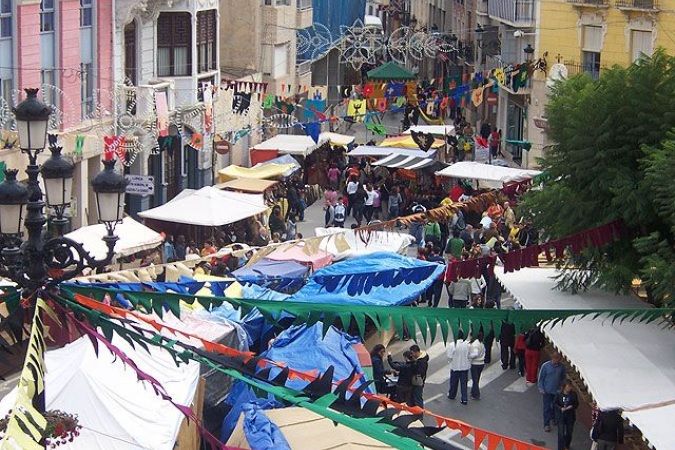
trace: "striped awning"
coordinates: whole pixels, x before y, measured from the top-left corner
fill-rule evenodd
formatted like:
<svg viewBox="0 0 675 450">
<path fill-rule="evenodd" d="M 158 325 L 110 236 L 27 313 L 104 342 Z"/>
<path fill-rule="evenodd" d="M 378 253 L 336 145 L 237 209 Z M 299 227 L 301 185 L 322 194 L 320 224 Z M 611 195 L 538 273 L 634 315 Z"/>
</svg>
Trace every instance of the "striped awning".
<svg viewBox="0 0 675 450">
<path fill-rule="evenodd" d="M 403 155 L 394 153 L 371 164 L 378 166 L 382 166 L 392 168 L 398 168 L 411 170 L 425 168 L 433 165 L 438 162 L 434 159 Z"/>
</svg>

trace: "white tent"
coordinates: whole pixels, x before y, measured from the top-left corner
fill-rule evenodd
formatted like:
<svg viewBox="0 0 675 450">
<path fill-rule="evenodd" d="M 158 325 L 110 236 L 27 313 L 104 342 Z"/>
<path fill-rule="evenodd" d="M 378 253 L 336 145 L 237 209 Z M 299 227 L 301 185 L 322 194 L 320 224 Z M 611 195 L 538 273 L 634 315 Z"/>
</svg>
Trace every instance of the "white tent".
<svg viewBox="0 0 675 450">
<path fill-rule="evenodd" d="M 421 150 L 392 147 L 383 147 L 362 145 L 357 147 L 349 152 L 348 153 L 349 156 L 388 156 L 394 154 L 398 154 L 408 156 L 412 156 L 424 158 L 433 158 L 436 150 L 430 150 L 428 153 Z"/>
<path fill-rule="evenodd" d="M 431 134 L 438 136 L 452 136 L 456 134 L 454 125 L 416 125 L 411 127 L 407 130 L 402 133 L 405 134 L 411 134 L 411 131 L 420 132 Z"/>
<path fill-rule="evenodd" d="M 330 132 L 322 132 L 320 135 L 320 141 L 328 141 L 331 145 L 336 146 L 346 146 L 354 142 L 355 138 L 354 136 L 346 135 Z"/>
<path fill-rule="evenodd" d="M 170 202 L 155 208 L 139 213 L 143 218 L 175 223 L 179 223 L 203 226 L 220 226 L 236 222 L 266 211 L 267 207 L 261 194 L 246 194 L 235 192 L 225 191 L 209 186 L 196 191 L 192 190 L 185 190 Z"/>
<path fill-rule="evenodd" d="M 593 320 L 587 318 L 544 327 L 544 333 L 579 372 L 589 391 L 600 408 L 604 410 L 620 408 L 626 418 L 639 428 L 646 440 L 656 449 L 675 449 L 675 433 L 672 433 L 673 413 L 675 409 L 675 332 L 670 328 L 664 328 L 662 323 L 647 324 L 636 322 L 622 323 L 600 318 Z M 594 289 L 578 294 L 570 294 L 554 289 L 556 270 L 547 268 L 532 268 L 506 274 L 498 267 L 496 273 L 501 283 L 524 309 L 575 309 L 606 308 L 623 309 L 644 308 L 645 304 L 631 296 L 618 296 Z"/>
<path fill-rule="evenodd" d="M 310 154 L 327 140 L 324 138 L 320 138 L 318 143 L 313 140 L 310 136 L 302 135 L 293 135 L 279 134 L 251 148 L 255 150 L 275 150 L 282 154 L 286 154 L 302 156 L 307 156 Z"/>
<path fill-rule="evenodd" d="M 441 176 L 456 178 L 479 180 L 505 183 L 521 181 L 532 178 L 541 173 L 541 171 L 497 166 L 476 162 L 465 161 L 458 162 L 436 173 L 436 175 Z"/>
<path fill-rule="evenodd" d="M 129 217 L 125 217 L 121 223 L 117 224 L 115 232 L 119 239 L 116 243 L 115 248 L 115 257 L 128 256 L 146 250 L 154 248 L 162 244 L 163 240 L 160 234 Z M 72 232 L 65 235 L 65 237 L 69 238 L 83 245 L 84 249 L 97 259 L 104 259 L 107 253 L 107 247 L 105 243 L 102 239 L 107 233 L 104 224 L 97 224 L 80 228 Z"/>
<path fill-rule="evenodd" d="M 65 450 L 136 450 L 140 448 L 160 450 L 173 450 L 183 417 L 182 413 L 156 394 L 148 384 L 137 380 L 135 372 L 124 364 L 100 344 L 98 357 L 89 339 L 83 337 L 62 348 L 46 352 L 45 359 L 47 371 L 45 376 L 47 409 L 56 409 L 77 415 L 81 425 L 80 435 L 73 442 L 59 447 Z M 193 402 L 199 380 L 199 364 L 192 362 L 177 366 L 167 352 L 150 346 L 150 354 L 142 350 L 136 351 L 124 340 L 115 335 L 113 343 L 135 362 L 142 371 L 156 379 L 166 390 L 169 396 L 178 404 L 189 405 Z M 0 415 L 4 416 L 13 406 L 16 389 L 0 400 Z"/>
<path fill-rule="evenodd" d="M 334 238 L 322 240 L 319 248 L 333 255 L 333 260 L 337 261 L 382 251 L 391 252 L 396 252 L 400 254 L 406 254 L 406 250 L 415 240 L 412 236 L 406 233 L 401 233 L 382 231 L 374 231 L 369 234 L 369 238 L 366 243 L 352 230 L 346 230 L 342 228 L 323 228 L 319 227 L 315 229 L 315 236 L 328 236 L 335 235 Z M 349 248 L 347 250 L 338 244 L 338 239 L 337 235 L 342 235 Z"/>
</svg>

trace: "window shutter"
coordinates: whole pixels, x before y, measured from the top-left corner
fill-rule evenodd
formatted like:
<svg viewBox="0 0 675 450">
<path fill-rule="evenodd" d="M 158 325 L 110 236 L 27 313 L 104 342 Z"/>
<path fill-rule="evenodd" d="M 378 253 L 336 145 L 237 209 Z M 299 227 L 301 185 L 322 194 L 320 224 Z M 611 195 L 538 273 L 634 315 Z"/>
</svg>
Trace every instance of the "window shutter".
<svg viewBox="0 0 675 450">
<path fill-rule="evenodd" d="M 583 50 L 593 52 L 602 52 L 602 27 L 598 26 L 591 26 L 585 25 L 583 31 Z"/>
<path fill-rule="evenodd" d="M 652 39 L 652 33 L 648 31 L 631 30 L 631 44 L 632 62 L 635 62 L 643 54 L 651 56 L 653 52 Z"/>
</svg>

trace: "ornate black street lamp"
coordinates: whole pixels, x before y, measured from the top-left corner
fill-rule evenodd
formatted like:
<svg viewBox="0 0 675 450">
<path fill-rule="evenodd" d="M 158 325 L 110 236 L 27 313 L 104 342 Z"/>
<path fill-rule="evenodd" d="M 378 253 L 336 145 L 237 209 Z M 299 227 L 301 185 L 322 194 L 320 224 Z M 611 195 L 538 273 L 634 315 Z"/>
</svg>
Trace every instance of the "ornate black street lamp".
<svg viewBox="0 0 675 450">
<path fill-rule="evenodd" d="M 38 89 L 26 89 L 27 98 L 14 109 L 21 152 L 28 156 L 29 163 L 26 169 L 28 181 L 26 186 L 16 180 L 17 170 L 6 170 L 6 179 L 0 185 L 0 275 L 10 279 L 23 290 L 22 295 L 25 300 L 33 300 L 39 290 L 52 288 L 61 282 L 77 276 L 86 268 L 103 268 L 113 260 L 115 243 L 118 239 L 114 233 L 115 225 L 122 220 L 123 200 L 127 182 L 124 177 L 114 171 L 115 160 L 103 162 L 106 168 L 91 181 L 96 196 L 99 221 L 105 224 L 108 234 L 103 238 L 108 248 L 106 257 L 102 260 L 95 259 L 77 242 L 62 236 L 67 220 L 64 216 L 65 208 L 70 205 L 74 165 L 71 159 L 62 155 L 55 136 L 49 135 L 49 146 L 52 156 L 40 167 L 37 163 L 37 157 L 45 149 L 49 118 L 52 109 L 37 99 Z M 45 206 L 54 210 L 57 236 L 49 239 L 45 229 L 47 218 L 43 211 Z M 38 177 L 41 173 L 43 179 L 47 203 L 43 202 L 43 194 Z M 25 241 L 23 234 L 24 226 L 27 232 Z"/>
</svg>

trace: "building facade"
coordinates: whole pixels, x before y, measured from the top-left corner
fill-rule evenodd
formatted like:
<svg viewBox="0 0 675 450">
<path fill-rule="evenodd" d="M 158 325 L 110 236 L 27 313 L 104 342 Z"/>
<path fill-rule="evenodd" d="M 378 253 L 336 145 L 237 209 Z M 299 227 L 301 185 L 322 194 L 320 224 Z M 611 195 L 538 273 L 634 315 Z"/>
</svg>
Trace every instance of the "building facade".
<svg viewBox="0 0 675 450">
<path fill-rule="evenodd" d="M 0 3 L 0 125 L 2 136 L 0 140 L 0 160 L 9 168 L 24 169 L 28 161 L 20 152 L 16 143 L 15 125 L 10 109 L 24 99 L 23 88 L 40 87 L 42 99 L 54 109 L 50 125 L 50 132 L 58 134 L 65 153 L 72 156 L 76 164 L 74 177 L 72 206 L 67 213 L 74 228 L 96 222 L 93 192 L 88 182 L 101 168 L 102 135 L 109 133 L 112 120 L 113 97 L 111 93 L 114 82 L 111 75 L 112 59 L 112 0 L 5 0 Z M 19 177 L 26 177 L 21 171 Z"/>
<path fill-rule="evenodd" d="M 599 77 L 604 69 L 615 65 L 628 66 L 643 54 L 651 55 L 656 48 L 662 47 L 670 54 L 675 54 L 675 0 L 550 0 L 539 2 L 539 31 L 536 37 L 535 58 L 544 58 L 547 63 L 548 73 L 535 72 L 532 82 L 532 89 L 527 122 L 528 138 L 532 143 L 532 149 L 527 162 L 530 166 L 536 164 L 536 158 L 541 156 L 550 142 L 546 133 L 545 107 L 552 83 L 556 80 L 584 72 L 595 78 Z"/>
</svg>

